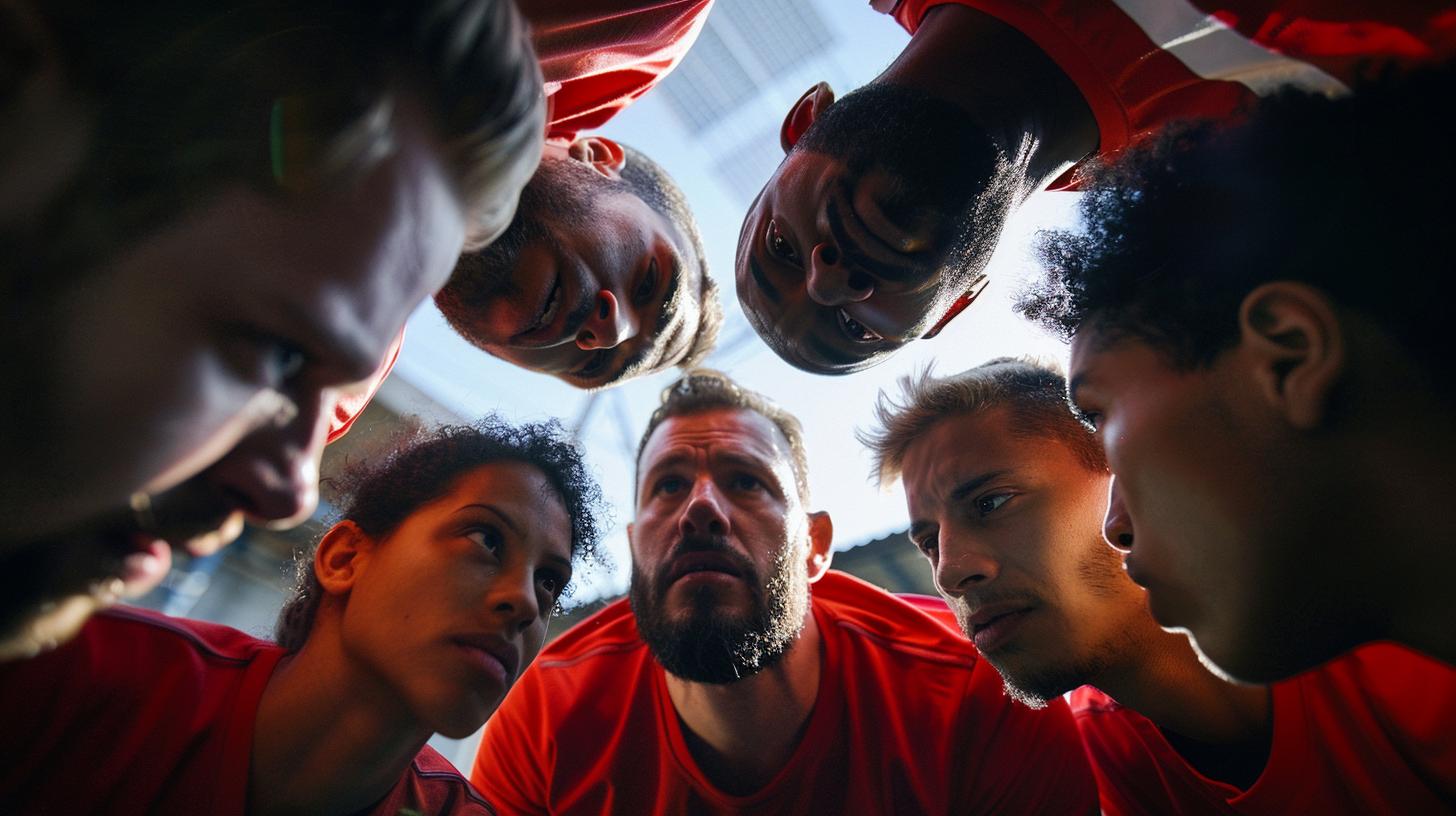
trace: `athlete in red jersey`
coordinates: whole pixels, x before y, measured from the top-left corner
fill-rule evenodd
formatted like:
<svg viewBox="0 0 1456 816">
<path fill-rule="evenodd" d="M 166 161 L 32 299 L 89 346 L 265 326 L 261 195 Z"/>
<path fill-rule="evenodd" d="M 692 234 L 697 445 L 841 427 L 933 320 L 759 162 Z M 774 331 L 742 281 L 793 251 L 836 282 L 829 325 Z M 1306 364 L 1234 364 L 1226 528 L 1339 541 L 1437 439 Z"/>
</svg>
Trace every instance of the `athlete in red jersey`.
<svg viewBox="0 0 1456 816">
<path fill-rule="evenodd" d="M 516 4 L 529 20 L 550 103 L 544 173 L 534 180 L 515 227 L 495 250 L 466 258 L 439 306 L 465 338 L 504 359 L 586 388 L 606 385 L 703 357 L 715 343 L 721 315 L 691 213 L 667 173 L 644 156 L 592 133 L 657 84 L 681 61 L 705 24 L 713 0 L 590 0 L 570 3 L 524 0 Z M 398 357 L 402 333 L 372 378 L 336 405 L 329 440 L 342 436 L 377 391 Z M 602 189 L 615 192 L 608 218 L 583 216 L 583 187 L 568 183 L 572 174 L 590 170 L 595 176 L 584 183 L 627 182 Z M 549 233 L 557 251 L 573 244 L 579 232 L 581 245 L 572 250 L 586 262 L 548 269 L 540 248 L 521 250 Z M 632 226 L 607 233 L 582 231 L 586 222 L 614 221 Z M 597 277 L 570 277 L 585 268 Z M 655 253 L 658 273 L 647 272 Z M 608 354 L 622 359 L 592 361 Z M 606 308 L 581 310 L 594 303 Z"/>
<path fill-rule="evenodd" d="M 1095 810 L 1095 792 L 1063 702 L 1036 712 L 1003 697 L 995 674 L 951 628 L 943 607 L 934 613 L 828 569 L 832 528 L 827 514 L 806 512 L 806 466 L 798 422 L 775 405 L 713 372 L 698 371 L 669 387 L 644 436 L 637 480 L 637 513 L 629 532 L 634 564 L 629 600 L 611 606 L 554 642 L 487 727 L 471 778 L 504 814 L 786 814 L 1077 813 Z"/>
<path fill-rule="evenodd" d="M 869 367 L 912 340 L 931 337 L 973 301 L 987 283 L 983 271 L 1008 215 L 1033 191 L 1068 184 L 1070 170 L 1089 157 L 1110 153 L 1173 119 L 1228 116 L 1275 87 L 1292 85 L 1337 94 L 1375 64 L 1415 62 L 1448 55 L 1456 45 L 1456 18 L 1445 1 L 1396 4 L 1365 2 L 1312 3 L 1301 0 L 1189 4 L 1186 0 L 903 0 L 881 3 L 913 37 L 898 59 L 873 82 L 838 101 L 826 85 L 815 86 L 787 113 L 782 132 L 786 157 L 750 209 L 741 232 L 735 273 L 739 299 L 752 325 L 777 354 L 800 369 L 840 375 Z"/>
<path fill-rule="evenodd" d="M 91 622 L 78 640 L 40 658 L 0 666 L 0 749 L 8 759 L 0 773 L 0 799 L 7 813 L 319 814 L 493 813 L 480 795 L 424 742 L 435 732 L 461 738 L 479 728 L 541 645 L 551 611 L 570 577 L 571 558 L 595 547 L 594 486 L 584 472 L 579 452 L 548 426 L 486 425 L 432 431 L 355 476 L 344 519 L 327 532 L 303 566 L 301 585 L 280 616 L 277 646 L 218 625 L 173 619 L 150 612 L 118 610 Z"/>
<path fill-rule="evenodd" d="M 912 380 L 899 402 L 881 401 L 882 428 L 869 437 L 885 481 L 902 476 L 912 520 L 911 538 L 930 559 L 939 586 L 982 654 L 1002 673 L 1009 694 L 1035 702 L 1073 691 L 1073 710 L 1098 781 L 1104 814 L 1290 814 L 1441 813 L 1456 807 L 1456 670 L 1394 646 L 1370 646 L 1273 688 L 1232 684 L 1204 667 L 1184 634 L 1163 631 L 1149 613 L 1145 595 L 1128 577 L 1100 532 L 1110 479 L 1099 445 L 1065 410 L 1065 383 L 1058 372 L 1030 362 L 1002 359 L 945 379 Z M 1126 530 L 1115 509 L 1107 532 L 1120 537 Z"/>
</svg>

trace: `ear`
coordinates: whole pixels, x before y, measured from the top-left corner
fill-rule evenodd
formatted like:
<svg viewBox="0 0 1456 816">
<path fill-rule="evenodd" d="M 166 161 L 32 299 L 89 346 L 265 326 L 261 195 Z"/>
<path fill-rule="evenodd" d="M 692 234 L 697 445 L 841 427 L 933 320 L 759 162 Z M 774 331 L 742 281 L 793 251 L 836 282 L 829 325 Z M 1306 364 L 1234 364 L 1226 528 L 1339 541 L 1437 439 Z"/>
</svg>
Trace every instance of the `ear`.
<svg viewBox="0 0 1456 816">
<path fill-rule="evenodd" d="M 375 546 L 374 540 L 360 529 L 353 521 L 343 520 L 334 525 L 321 539 L 314 556 L 314 568 L 316 576 L 326 594 L 343 596 L 348 594 L 362 573 L 369 554 Z"/>
<path fill-rule="evenodd" d="M 989 276 L 983 276 L 972 284 L 970 288 L 953 302 L 944 315 L 920 339 L 931 339 L 940 333 L 946 325 L 974 302 L 989 284 Z"/>
<path fill-rule="evenodd" d="M 572 142 L 567 149 L 568 155 L 571 159 L 583 163 L 605 177 L 617 179 L 626 162 L 625 152 L 621 145 L 610 139 L 598 136 L 591 136 L 578 139 Z"/>
<path fill-rule="evenodd" d="M 781 126 L 781 146 L 787 154 L 817 118 L 835 99 L 835 93 L 826 82 L 819 82 L 804 93 L 790 109 Z"/>
<path fill-rule="evenodd" d="M 809 533 L 809 549 L 806 560 L 809 583 L 813 583 L 820 579 L 829 568 L 832 558 L 833 526 L 829 513 L 822 511 L 808 513 Z"/>
<path fill-rule="evenodd" d="M 1281 281 L 1259 286 L 1245 297 L 1240 308 L 1240 355 L 1251 364 L 1257 392 L 1274 411 L 1282 416 L 1295 428 L 1309 430 L 1321 425 L 1327 411 L 1331 392 L 1343 373 L 1346 360 L 1343 328 L 1329 298 L 1316 288 L 1300 283 Z"/>
</svg>

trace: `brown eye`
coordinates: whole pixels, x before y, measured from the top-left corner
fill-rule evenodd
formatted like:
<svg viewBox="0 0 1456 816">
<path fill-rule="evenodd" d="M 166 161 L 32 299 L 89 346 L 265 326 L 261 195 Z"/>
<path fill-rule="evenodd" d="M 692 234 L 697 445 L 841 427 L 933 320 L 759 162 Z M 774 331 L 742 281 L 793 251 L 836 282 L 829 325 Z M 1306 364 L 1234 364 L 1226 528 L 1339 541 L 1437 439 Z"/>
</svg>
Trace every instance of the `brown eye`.
<svg viewBox="0 0 1456 816">
<path fill-rule="evenodd" d="M 773 254 L 789 262 L 797 262 L 799 257 L 784 237 L 778 227 L 775 220 L 771 219 L 767 227 L 766 242 L 768 247 Z"/>
</svg>

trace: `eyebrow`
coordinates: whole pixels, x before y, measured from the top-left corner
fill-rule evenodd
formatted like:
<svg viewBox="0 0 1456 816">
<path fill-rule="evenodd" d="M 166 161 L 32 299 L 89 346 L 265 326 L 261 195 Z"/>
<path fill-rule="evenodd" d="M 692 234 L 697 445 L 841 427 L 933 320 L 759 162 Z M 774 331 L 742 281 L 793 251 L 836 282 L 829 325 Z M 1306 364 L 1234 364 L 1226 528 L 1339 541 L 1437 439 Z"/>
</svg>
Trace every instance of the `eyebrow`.
<svg viewBox="0 0 1456 816">
<path fill-rule="evenodd" d="M 914 264 L 891 264 L 871 258 L 860 249 L 858 243 L 849 235 L 836 198 L 831 197 L 826 204 L 825 213 L 830 232 L 844 258 L 853 265 L 860 267 L 888 281 L 899 283 L 918 275 L 920 271 Z"/>
<path fill-rule="evenodd" d="M 518 524 L 502 511 L 493 505 L 477 503 L 470 503 L 459 508 L 461 511 L 469 509 L 483 509 L 495 516 L 506 526 L 518 536 L 524 536 L 524 532 Z"/>
<path fill-rule="evenodd" d="M 989 482 L 1008 474 L 1007 470 L 998 470 L 976 476 L 961 483 L 949 493 L 952 502 L 960 501 Z"/>
</svg>

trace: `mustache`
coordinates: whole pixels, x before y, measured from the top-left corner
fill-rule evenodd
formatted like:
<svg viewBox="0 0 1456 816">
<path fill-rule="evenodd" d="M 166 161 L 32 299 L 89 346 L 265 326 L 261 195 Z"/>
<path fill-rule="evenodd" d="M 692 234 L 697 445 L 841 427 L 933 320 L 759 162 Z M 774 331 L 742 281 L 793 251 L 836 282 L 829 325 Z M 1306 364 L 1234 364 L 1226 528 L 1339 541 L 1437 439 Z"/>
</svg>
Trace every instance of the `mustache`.
<svg viewBox="0 0 1456 816">
<path fill-rule="evenodd" d="M 758 570 L 749 558 L 731 547 L 726 536 L 720 536 L 701 534 L 690 534 L 683 537 L 673 548 L 659 566 L 653 578 L 653 587 L 656 594 L 660 597 L 666 590 L 669 583 L 669 578 L 676 563 L 682 556 L 694 554 L 712 554 L 718 556 L 731 563 L 741 575 L 756 582 Z"/>
</svg>

